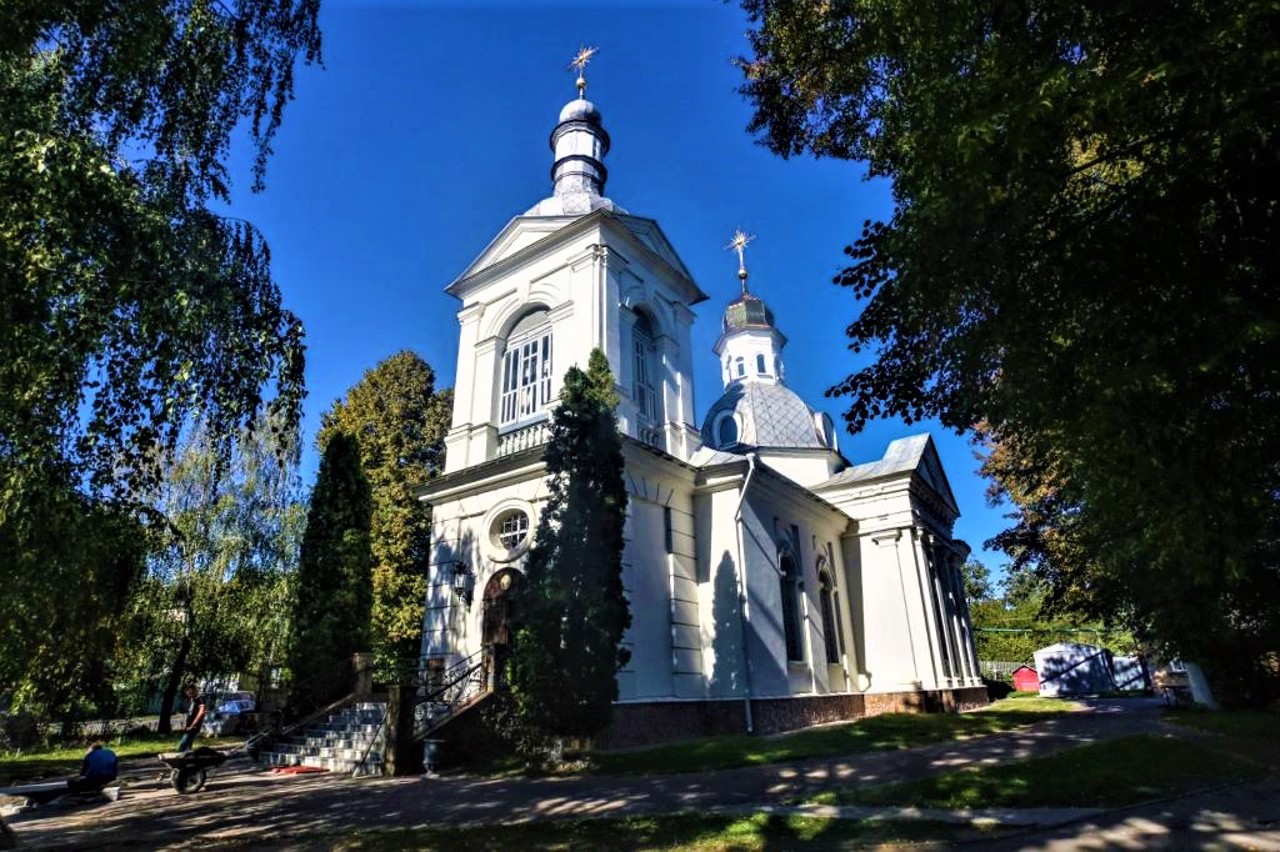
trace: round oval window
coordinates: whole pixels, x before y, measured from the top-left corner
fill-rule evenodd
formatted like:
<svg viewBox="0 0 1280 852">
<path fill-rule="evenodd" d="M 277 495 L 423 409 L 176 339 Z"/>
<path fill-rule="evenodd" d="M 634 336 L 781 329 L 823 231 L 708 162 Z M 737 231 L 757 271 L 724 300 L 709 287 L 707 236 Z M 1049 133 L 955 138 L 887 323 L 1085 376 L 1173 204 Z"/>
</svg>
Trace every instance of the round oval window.
<svg viewBox="0 0 1280 852">
<path fill-rule="evenodd" d="M 523 510 L 515 509 L 503 513 L 495 520 L 491 533 L 491 537 L 495 545 L 505 550 L 510 551 L 517 549 L 525 542 L 529 532 L 529 517 Z"/>
</svg>

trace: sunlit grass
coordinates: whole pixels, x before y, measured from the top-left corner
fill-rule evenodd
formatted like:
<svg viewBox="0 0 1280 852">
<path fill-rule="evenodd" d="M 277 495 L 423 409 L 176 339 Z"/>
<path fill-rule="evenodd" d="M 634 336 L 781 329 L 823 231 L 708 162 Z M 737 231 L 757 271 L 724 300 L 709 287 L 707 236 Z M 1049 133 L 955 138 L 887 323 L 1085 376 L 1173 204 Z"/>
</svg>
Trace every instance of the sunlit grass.
<svg viewBox="0 0 1280 852">
<path fill-rule="evenodd" d="M 6 785 L 24 781 L 72 776 L 77 773 L 88 746 L 84 745 L 38 748 L 26 750 L 0 752 L 0 784 Z M 156 755 L 161 752 L 174 750 L 180 737 L 180 733 L 164 734 L 147 733 L 121 736 L 102 741 L 122 759 Z M 233 737 L 199 739 L 196 744 L 216 747 L 228 747 L 244 740 Z"/>
<path fill-rule="evenodd" d="M 1027 695 L 1001 700 L 982 710 L 961 714 L 900 713 L 879 715 L 844 724 L 822 726 L 775 737 L 728 735 L 628 752 L 598 753 L 591 755 L 592 770 L 598 774 L 657 774 L 712 770 L 857 754 L 871 751 L 909 748 L 926 744 L 1002 732 L 1079 709 L 1080 705 L 1064 700 Z"/>
<path fill-rule="evenodd" d="M 1256 778 L 1265 773 L 1262 767 L 1222 752 L 1177 738 L 1142 735 L 1089 745 L 1053 755 L 1010 764 L 953 771 L 917 781 L 895 784 L 858 787 L 817 797 L 812 801 L 828 804 L 854 804 L 954 808 L 1058 806 L 1065 807 L 1115 807 L 1154 799 L 1218 783 Z"/>
</svg>

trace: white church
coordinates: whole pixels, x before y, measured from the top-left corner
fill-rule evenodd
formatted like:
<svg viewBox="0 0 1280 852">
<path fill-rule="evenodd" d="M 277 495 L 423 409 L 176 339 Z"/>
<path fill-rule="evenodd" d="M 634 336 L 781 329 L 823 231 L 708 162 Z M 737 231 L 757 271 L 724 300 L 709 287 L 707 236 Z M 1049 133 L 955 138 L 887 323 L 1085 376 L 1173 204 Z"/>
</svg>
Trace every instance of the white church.
<svg viewBox="0 0 1280 852">
<path fill-rule="evenodd" d="M 629 213 L 604 195 L 609 136 L 579 77 L 579 97 L 564 106 L 551 136 L 553 193 L 508 223 L 445 291 L 461 302 L 455 398 L 444 473 L 419 489 L 433 511 L 433 544 L 422 652 L 434 671 L 492 655 L 510 642 L 510 599 L 548 491 L 542 452 L 564 372 L 599 346 L 607 355 L 618 384 L 629 502 L 623 578 L 634 622 L 625 638 L 631 661 L 618 677 L 620 697 L 603 745 L 622 746 L 730 732 L 765 733 L 894 710 L 945 710 L 985 703 L 959 569 L 970 549 L 951 535 L 959 511 L 929 435 L 893 440 L 878 459 L 852 464 L 840 451 L 835 425 L 786 386 L 785 335 L 740 266 L 741 295 L 724 306 L 714 354 L 692 351 L 693 307 L 707 299 L 655 220 Z M 698 426 L 694 404 L 693 360 L 715 354 L 724 386 Z"/>
</svg>

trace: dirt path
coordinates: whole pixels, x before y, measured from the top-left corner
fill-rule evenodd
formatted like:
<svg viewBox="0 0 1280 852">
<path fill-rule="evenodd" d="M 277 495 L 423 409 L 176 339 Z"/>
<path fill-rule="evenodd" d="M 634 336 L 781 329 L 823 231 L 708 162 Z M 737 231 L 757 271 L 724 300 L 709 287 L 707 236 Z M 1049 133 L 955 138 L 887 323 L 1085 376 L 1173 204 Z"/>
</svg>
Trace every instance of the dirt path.
<svg viewBox="0 0 1280 852">
<path fill-rule="evenodd" d="M 1063 716 L 1016 731 L 906 750 L 714 772 L 645 777 L 581 777 L 554 779 L 403 778 L 350 780 L 326 776 L 277 776 L 254 770 L 217 775 L 200 795 L 181 797 L 170 789 L 128 790 L 119 802 L 85 810 L 35 810 L 12 818 L 10 824 L 24 845 L 34 848 L 170 847 L 196 839 L 288 842 L 289 838 L 309 834 L 339 834 L 355 829 L 510 822 L 550 818 L 603 816 L 783 802 L 827 789 L 892 780 L 907 780 L 971 765 L 991 765 L 1043 755 L 1071 747 L 1159 728 L 1158 708 L 1149 703 L 1129 700 L 1097 703 L 1087 711 Z"/>
</svg>

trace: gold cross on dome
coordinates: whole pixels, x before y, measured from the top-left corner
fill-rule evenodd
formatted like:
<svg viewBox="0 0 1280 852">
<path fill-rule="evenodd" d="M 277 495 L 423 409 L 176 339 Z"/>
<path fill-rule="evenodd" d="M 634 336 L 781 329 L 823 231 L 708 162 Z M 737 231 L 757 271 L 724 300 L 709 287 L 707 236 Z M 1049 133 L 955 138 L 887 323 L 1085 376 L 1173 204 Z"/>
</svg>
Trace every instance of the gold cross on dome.
<svg viewBox="0 0 1280 852">
<path fill-rule="evenodd" d="M 568 67 L 572 70 L 576 70 L 578 74 L 578 78 L 576 82 L 579 92 L 580 98 L 585 95 L 586 82 L 585 77 L 585 69 L 590 60 L 598 53 L 598 48 L 594 46 L 590 47 L 583 45 L 579 50 Z"/>
<path fill-rule="evenodd" d="M 747 271 L 745 265 L 745 250 L 749 243 L 755 239 L 755 235 L 749 235 L 740 228 L 737 228 L 731 241 L 725 246 L 725 250 L 732 250 L 736 251 L 739 261 L 739 268 L 738 275 L 743 284 L 744 292 L 746 288 Z"/>
</svg>

